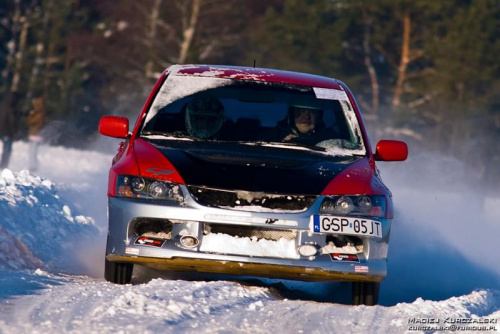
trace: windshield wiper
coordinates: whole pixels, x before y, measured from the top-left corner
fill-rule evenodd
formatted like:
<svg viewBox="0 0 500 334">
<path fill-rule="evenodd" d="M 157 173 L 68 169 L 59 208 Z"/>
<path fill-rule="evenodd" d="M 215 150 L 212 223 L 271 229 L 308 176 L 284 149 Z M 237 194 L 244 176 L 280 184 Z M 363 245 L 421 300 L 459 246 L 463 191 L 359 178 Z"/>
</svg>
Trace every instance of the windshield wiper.
<svg viewBox="0 0 500 334">
<path fill-rule="evenodd" d="M 304 144 L 292 142 L 273 142 L 259 141 L 254 143 L 257 145 L 261 145 L 260 146 L 264 145 L 279 146 L 300 147 L 315 151 L 325 152 L 326 150 L 325 148 L 316 146 L 312 146 Z"/>
<path fill-rule="evenodd" d="M 144 131 L 139 135 L 144 136 L 161 136 L 167 138 L 191 138 L 190 136 L 186 134 L 179 131 L 178 132 L 168 133 L 156 131 Z"/>
</svg>

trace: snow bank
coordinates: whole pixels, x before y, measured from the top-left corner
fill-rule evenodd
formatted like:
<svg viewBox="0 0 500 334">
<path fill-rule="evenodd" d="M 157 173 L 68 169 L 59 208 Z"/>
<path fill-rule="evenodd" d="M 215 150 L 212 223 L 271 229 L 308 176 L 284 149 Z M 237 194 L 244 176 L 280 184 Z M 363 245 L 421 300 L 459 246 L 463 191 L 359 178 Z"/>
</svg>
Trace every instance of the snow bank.
<svg viewBox="0 0 500 334">
<path fill-rule="evenodd" d="M 63 207 L 67 206 L 66 212 L 75 219 L 79 216 L 92 217 L 96 225 L 101 231 L 105 231 L 107 227 L 106 207 L 107 203 L 106 190 L 108 169 L 119 142 L 114 139 L 102 137 L 90 144 L 90 148 L 85 150 L 42 144 L 39 149 L 39 163 L 38 170 L 31 175 L 35 174 L 49 180 L 59 197 L 59 210 L 64 214 Z M 103 255 L 106 242 L 106 233 L 101 233 L 98 238 L 93 238 L 92 240 L 77 238 L 73 246 L 73 251 L 67 253 L 68 257 L 78 256 L 77 262 L 82 264 L 75 272 L 96 277 L 103 277 L 104 259 Z M 29 143 L 22 141 L 14 142 L 9 168 L 11 171 L 19 173 L 28 168 L 28 161 Z"/>
<path fill-rule="evenodd" d="M 35 256 L 27 247 L 26 245 L 14 237 L 1 226 L 0 227 L 0 269 L 12 269 L 16 270 L 28 268 L 37 268 L 43 265 L 42 261 Z"/>
<path fill-rule="evenodd" d="M 94 238 L 98 235 L 99 231 L 92 218 L 79 215 L 73 215 L 70 206 L 62 202 L 58 193 L 51 181 L 35 176 L 26 171 L 15 173 L 8 169 L 4 169 L 0 175 L 0 218 L 0 269 L 26 269 L 46 266 L 63 269 L 71 268 L 78 250 L 73 247 L 77 241 Z"/>
</svg>

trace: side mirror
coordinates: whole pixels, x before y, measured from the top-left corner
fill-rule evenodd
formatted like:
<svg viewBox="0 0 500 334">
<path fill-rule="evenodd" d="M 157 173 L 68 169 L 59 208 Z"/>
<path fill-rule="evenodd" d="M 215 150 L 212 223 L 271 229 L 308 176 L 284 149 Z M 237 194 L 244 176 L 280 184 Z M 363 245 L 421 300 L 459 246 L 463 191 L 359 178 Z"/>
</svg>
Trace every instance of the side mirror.
<svg viewBox="0 0 500 334">
<path fill-rule="evenodd" d="M 408 149 L 407 144 L 401 141 L 391 140 L 382 140 L 377 143 L 375 152 L 374 156 L 375 160 L 380 161 L 403 161 L 407 159 L 408 155 Z"/>
<path fill-rule="evenodd" d="M 128 136 L 129 126 L 129 122 L 126 117 L 112 116 L 104 116 L 100 119 L 99 126 L 99 133 L 106 136 L 117 138 L 125 138 Z"/>
</svg>

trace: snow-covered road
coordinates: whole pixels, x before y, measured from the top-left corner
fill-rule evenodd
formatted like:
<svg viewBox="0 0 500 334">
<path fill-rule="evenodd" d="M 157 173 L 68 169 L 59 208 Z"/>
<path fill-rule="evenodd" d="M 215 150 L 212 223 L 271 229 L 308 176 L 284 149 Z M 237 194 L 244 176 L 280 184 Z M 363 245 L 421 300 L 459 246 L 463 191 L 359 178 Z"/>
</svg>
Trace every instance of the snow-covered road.
<svg viewBox="0 0 500 334">
<path fill-rule="evenodd" d="M 391 307 L 352 307 L 336 304 L 281 299 L 272 294 L 268 288 L 245 286 L 234 282 L 222 281 L 201 282 L 155 279 L 146 284 L 121 286 L 85 278 L 73 278 L 68 283 L 65 278 L 54 278 L 63 285 L 50 285 L 41 294 L 22 297 L 3 306 L 2 313 L 10 315 L 0 320 L 0 330 L 6 333 L 48 333 L 57 332 L 80 333 L 296 333 L 401 333 L 421 324 L 409 324 L 414 319 L 441 319 L 441 325 L 445 326 L 444 320 L 472 318 L 482 322 L 491 320 L 495 323 L 486 325 L 494 327 L 500 318 L 500 292 L 479 290 L 466 295 L 436 302 L 419 299 L 409 304 L 401 303 Z M 476 322 L 475 326 L 487 326 Z"/>
<path fill-rule="evenodd" d="M 241 279 L 233 282 L 226 277 L 163 276 L 153 272 L 147 272 L 153 279 L 135 278 L 133 285 L 119 286 L 105 282 L 102 278 L 106 220 L 106 174 L 113 150 L 81 150 L 44 146 L 40 150 L 41 168 L 35 173 L 22 172 L 27 161 L 28 143 L 16 142 L 10 170 L 4 170 L 0 176 L 0 298 L 0 333 L 273 333 L 396 333 L 421 331 L 428 325 L 437 330 L 439 326 L 474 326 L 486 332 L 500 332 L 500 254 L 496 246 L 500 232 L 500 209 L 487 203 L 496 203 L 496 198 L 480 196 L 465 181 L 458 162 L 446 160 L 441 166 L 438 157 L 431 155 L 415 157 L 402 164 L 380 164 L 381 174 L 395 196 L 396 217 L 392 230 L 388 275 L 381 288 L 380 306 L 370 307 L 341 305 L 347 289 L 341 284 L 301 283 L 286 281 Z M 478 332 L 471 327 L 465 331 L 455 328 L 459 332 Z M 105 146 L 117 144 L 104 140 Z"/>
</svg>

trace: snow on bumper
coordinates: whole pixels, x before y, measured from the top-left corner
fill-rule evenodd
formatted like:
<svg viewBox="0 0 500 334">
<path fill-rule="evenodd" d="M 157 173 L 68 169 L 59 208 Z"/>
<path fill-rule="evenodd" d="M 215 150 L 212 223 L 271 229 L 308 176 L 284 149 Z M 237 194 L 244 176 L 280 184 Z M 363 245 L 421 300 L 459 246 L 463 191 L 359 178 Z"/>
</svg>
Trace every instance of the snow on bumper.
<svg viewBox="0 0 500 334">
<path fill-rule="evenodd" d="M 109 232 L 107 250 L 107 260 L 115 262 L 130 262 L 158 269 L 206 272 L 269 277 L 310 281 L 381 281 L 386 275 L 386 260 L 391 220 L 382 219 L 383 238 L 374 238 L 351 236 L 340 236 L 329 234 L 311 232 L 312 217 L 318 210 L 320 198 L 304 212 L 283 213 L 279 212 L 252 212 L 204 207 L 190 199 L 181 205 L 173 202 L 153 202 L 141 200 L 120 198 L 109 198 Z M 301 256 L 297 251 L 300 245 L 312 244 L 318 249 L 314 256 Z M 180 242 L 182 237 L 195 237 L 197 242 L 188 247 Z"/>
</svg>

